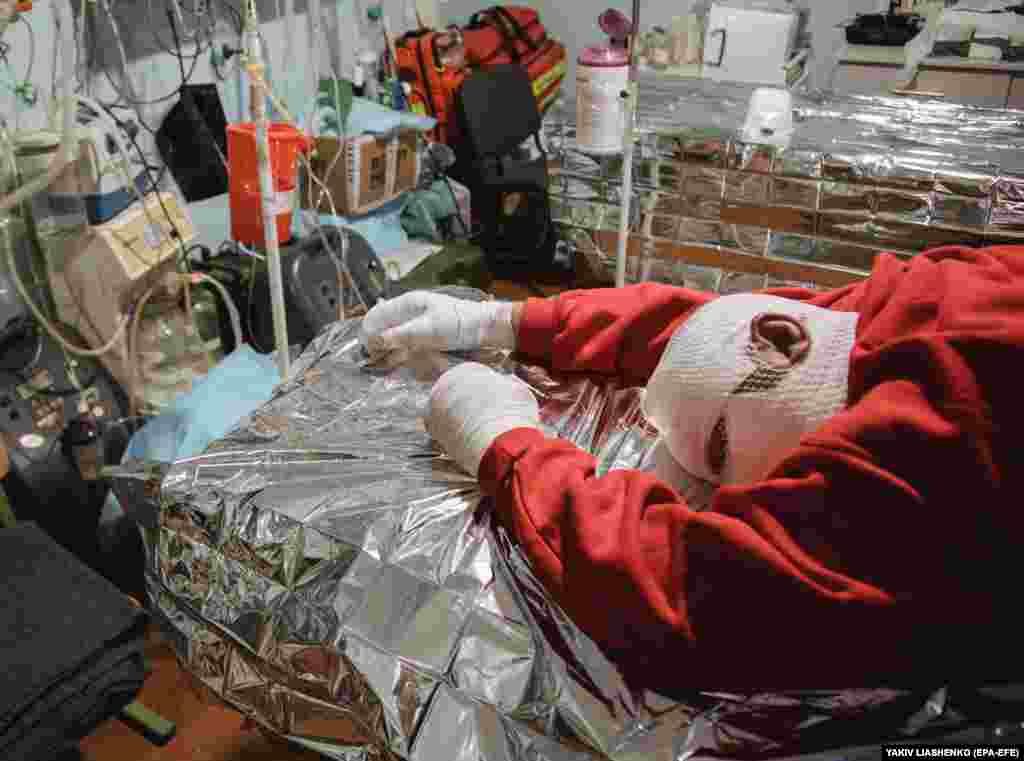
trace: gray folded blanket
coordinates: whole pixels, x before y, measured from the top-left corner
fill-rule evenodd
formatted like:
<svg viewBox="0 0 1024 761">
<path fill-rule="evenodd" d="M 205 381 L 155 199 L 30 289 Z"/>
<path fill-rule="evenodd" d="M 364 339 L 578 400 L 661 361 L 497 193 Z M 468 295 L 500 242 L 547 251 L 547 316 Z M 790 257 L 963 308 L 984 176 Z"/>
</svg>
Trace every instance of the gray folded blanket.
<svg viewBox="0 0 1024 761">
<path fill-rule="evenodd" d="M 31 522 L 0 531 L 0 758 L 21 761 L 41 761 L 55 757 L 64 747 L 79 740 L 134 699 L 146 676 L 143 650 L 145 613 L 135 607 L 114 587 L 72 555 Z"/>
</svg>

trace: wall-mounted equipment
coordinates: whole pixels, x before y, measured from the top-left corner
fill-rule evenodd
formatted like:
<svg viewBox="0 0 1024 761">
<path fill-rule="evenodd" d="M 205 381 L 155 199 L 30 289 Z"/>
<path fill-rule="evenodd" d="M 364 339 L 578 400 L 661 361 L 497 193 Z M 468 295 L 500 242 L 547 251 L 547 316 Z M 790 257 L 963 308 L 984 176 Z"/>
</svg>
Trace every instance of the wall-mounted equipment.
<svg viewBox="0 0 1024 761">
<path fill-rule="evenodd" d="M 137 301 L 164 278 L 176 272 L 177 254 L 195 238 L 195 232 L 189 216 L 172 193 L 147 196 L 145 209 L 137 204 L 106 224 L 86 228 L 79 238 L 68 240 L 60 258 L 51 256 L 50 279 L 53 296 L 60 320 L 75 327 L 94 348 L 105 347 L 113 341 L 115 345 L 101 357 L 111 373 L 129 393 L 135 387 L 136 369 L 126 347 L 132 332 L 125 327 L 124 322 L 133 317 Z M 125 340 L 114 341 L 120 333 Z"/>
<path fill-rule="evenodd" d="M 790 87 L 802 74 L 806 51 L 796 51 L 802 17 L 795 11 L 780 4 L 779 9 L 741 7 L 739 3 L 714 2 L 709 11 L 705 34 L 702 72 L 704 77 L 712 80 L 740 82 L 779 87 Z"/>
</svg>

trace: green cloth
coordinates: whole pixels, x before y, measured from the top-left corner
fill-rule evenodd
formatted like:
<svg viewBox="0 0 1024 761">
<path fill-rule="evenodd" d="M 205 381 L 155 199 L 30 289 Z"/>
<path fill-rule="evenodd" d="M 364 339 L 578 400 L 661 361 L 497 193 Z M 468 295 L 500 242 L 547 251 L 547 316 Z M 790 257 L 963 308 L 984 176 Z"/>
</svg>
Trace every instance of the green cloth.
<svg viewBox="0 0 1024 761">
<path fill-rule="evenodd" d="M 419 264 L 407 275 L 398 282 L 399 289 L 404 291 L 433 288 L 441 286 L 464 286 L 486 290 L 490 285 L 492 278 L 486 267 L 483 252 L 479 247 L 469 243 L 450 243 L 437 253 L 432 255 Z"/>
</svg>

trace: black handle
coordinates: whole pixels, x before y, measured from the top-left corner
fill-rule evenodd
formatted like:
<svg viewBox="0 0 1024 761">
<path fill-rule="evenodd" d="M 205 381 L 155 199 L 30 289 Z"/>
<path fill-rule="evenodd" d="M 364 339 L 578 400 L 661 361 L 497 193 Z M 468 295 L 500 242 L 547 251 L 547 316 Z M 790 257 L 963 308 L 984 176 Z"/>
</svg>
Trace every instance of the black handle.
<svg viewBox="0 0 1024 761">
<path fill-rule="evenodd" d="M 707 66 L 721 67 L 724 56 L 726 45 L 727 35 L 725 27 L 719 29 L 713 30 L 708 34 L 709 39 L 715 35 L 720 34 L 722 38 L 722 41 L 717 61 L 715 63 L 705 62 Z"/>
<path fill-rule="evenodd" d="M 513 63 L 518 63 L 521 58 L 515 44 L 515 38 L 517 35 L 515 25 L 510 31 L 508 23 L 509 19 L 506 15 L 501 12 L 505 9 L 496 7 L 484 12 L 487 24 L 492 26 L 498 31 L 502 38 L 502 47 L 506 49 Z M 515 24 L 514 18 L 511 23 Z"/>
<path fill-rule="evenodd" d="M 513 15 L 505 8 L 501 6 L 497 6 L 493 8 L 494 13 L 502 18 L 521 40 L 532 50 L 536 50 L 537 46 L 529 36 L 523 27 Z"/>
</svg>

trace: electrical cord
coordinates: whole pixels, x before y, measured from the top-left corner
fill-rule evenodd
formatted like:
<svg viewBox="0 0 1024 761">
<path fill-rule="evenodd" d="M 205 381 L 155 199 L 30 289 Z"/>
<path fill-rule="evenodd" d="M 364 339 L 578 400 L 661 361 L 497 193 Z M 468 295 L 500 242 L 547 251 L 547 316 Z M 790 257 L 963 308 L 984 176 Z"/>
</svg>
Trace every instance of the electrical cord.
<svg viewBox="0 0 1024 761">
<path fill-rule="evenodd" d="M 126 348 L 129 379 L 127 392 L 129 399 L 130 413 L 133 417 L 139 414 L 140 393 L 137 387 L 141 377 L 144 381 L 144 374 L 140 372 L 139 364 L 141 360 L 138 344 L 138 333 L 142 320 L 143 309 L 155 293 L 164 286 L 159 284 L 148 289 L 139 300 L 130 321 L 129 335 Z"/>
<path fill-rule="evenodd" d="M 72 32 L 75 43 L 74 50 L 74 60 L 75 92 L 77 93 L 85 89 L 84 84 L 88 79 L 87 71 L 83 77 L 83 54 L 85 46 L 85 29 L 86 9 L 88 5 L 87 0 L 82 0 L 79 4 L 79 11 L 77 15 L 72 11 L 71 15 L 72 23 Z M 95 42 L 90 39 L 90 52 L 95 50 Z"/>
<path fill-rule="evenodd" d="M 99 378 L 100 374 L 98 368 L 89 376 L 87 381 L 83 382 L 78 385 L 73 385 L 67 388 L 55 388 L 34 389 L 34 393 L 51 398 L 66 398 L 82 392 L 85 389 L 92 387 Z M 5 368 L 0 368 L 0 372 L 11 375 L 23 385 L 30 383 L 30 378 L 26 377 L 25 371 L 15 372 Z"/>
<path fill-rule="evenodd" d="M 24 77 L 24 81 L 30 81 L 33 69 L 35 58 L 35 40 L 34 31 L 29 21 L 23 14 L 19 14 L 18 21 L 24 24 L 27 30 L 29 42 L 29 55 L 27 69 Z"/>
<path fill-rule="evenodd" d="M 61 16 L 60 12 L 53 14 L 54 26 L 53 30 L 54 34 L 54 43 L 52 47 L 51 68 L 51 97 L 55 100 L 58 96 L 57 85 L 57 81 L 59 69 L 58 64 L 58 54 L 67 56 L 67 51 L 63 50 L 64 46 L 59 43 L 63 40 L 63 30 Z"/>
<path fill-rule="evenodd" d="M 453 187 L 445 169 L 441 166 L 440 161 L 433 158 L 429 158 L 434 165 L 434 170 L 442 179 L 449 192 L 453 202 L 455 210 L 455 215 L 458 220 L 459 225 L 467 238 L 471 238 L 471 230 L 462 216 L 459 202 Z M 430 152 L 426 150 L 426 155 L 430 157 Z"/>
<path fill-rule="evenodd" d="M 8 57 L 11 48 L 10 44 L 0 40 L 0 60 L 10 71 L 17 93 L 18 82 L 23 83 L 19 87 L 31 86 L 31 80 L 34 66 L 36 50 L 34 31 L 30 23 L 23 15 L 19 14 L 17 18 L 18 22 L 23 23 L 26 27 L 28 35 L 28 62 L 24 76 L 19 80 L 14 74 L 13 67 L 10 62 Z"/>
<path fill-rule="evenodd" d="M 147 290 L 139 300 L 134 309 L 129 330 L 127 353 L 127 361 L 129 376 L 128 390 L 130 414 L 134 416 L 138 414 L 141 395 L 138 391 L 139 381 L 145 379 L 140 366 L 139 332 L 145 307 L 161 288 L 170 292 L 172 296 L 177 296 L 173 292 L 175 285 L 183 289 L 187 315 L 194 325 L 194 319 L 192 315 L 190 286 L 208 282 L 223 298 L 228 310 L 237 346 L 241 346 L 244 341 L 238 309 L 226 288 L 214 278 L 201 273 L 195 273 L 191 275 L 171 275 L 165 282 L 153 286 Z"/>
<path fill-rule="evenodd" d="M 162 52 L 172 55 L 176 55 L 158 32 L 159 27 L 155 22 L 153 8 L 153 0 L 146 0 L 147 16 L 149 23 L 151 37 Z M 188 58 L 194 58 L 200 55 L 199 41 L 201 24 L 197 23 L 195 34 L 184 36 L 189 42 L 196 41 L 197 47 L 196 52 L 189 54 L 183 54 Z M 184 25 L 184 18 L 181 13 L 180 7 L 175 0 L 167 0 L 168 10 L 175 15 L 181 25 Z M 198 18 L 198 13 L 192 14 Z"/>
<path fill-rule="evenodd" d="M 178 36 L 177 25 L 173 14 L 169 9 L 167 13 L 170 22 L 173 36 L 175 41 L 176 49 L 180 51 L 180 41 Z M 230 168 L 227 159 L 223 154 L 215 139 L 209 142 L 214 148 L 222 164 L 227 172 Z M 182 80 L 182 84 L 179 90 L 179 97 L 181 97 L 181 91 L 190 78 L 185 74 L 184 62 L 181 56 L 177 56 Z"/>
<path fill-rule="evenodd" d="M 113 138 L 117 148 L 120 159 L 117 163 L 127 187 L 131 189 L 141 207 L 141 209 L 149 224 L 163 233 L 162 227 L 157 224 L 151 215 L 145 196 L 136 183 L 136 179 L 130 172 L 127 165 L 127 151 L 120 136 L 121 132 L 129 133 L 125 126 L 121 123 L 100 104 L 83 96 L 75 96 L 79 106 L 91 111 L 98 120 L 109 120 L 109 126 L 113 126 Z M 184 252 L 180 231 L 165 206 L 158 187 L 153 189 L 158 202 L 171 228 L 171 238 L 178 242 L 180 250 Z M 143 265 L 149 266 L 153 264 L 138 256 Z M 130 139 L 135 139 L 129 134 Z"/>
<path fill-rule="evenodd" d="M 239 10 L 234 7 L 228 0 L 220 0 L 221 4 L 230 12 L 235 21 L 235 26 L 237 34 L 241 36 L 244 30 L 244 21 L 242 15 Z"/>
<path fill-rule="evenodd" d="M 215 278 L 204 273 L 193 273 L 190 278 L 190 284 L 197 285 L 207 283 L 215 289 L 224 301 L 227 309 L 235 340 L 235 346 L 241 346 L 244 342 L 244 337 L 239 310 L 226 287 Z"/>
<path fill-rule="evenodd" d="M 182 85 L 190 81 L 195 72 L 202 52 L 200 47 L 194 56 L 184 56 L 179 46 L 177 51 L 161 48 L 167 53 L 176 57 L 182 65 L 185 57 L 191 58 L 191 64 L 187 74 L 183 74 L 184 79 L 171 93 L 152 99 L 141 99 L 133 94 L 127 96 L 113 79 L 105 66 L 102 71 L 108 82 L 120 99 L 134 106 L 149 106 L 161 104 L 177 96 L 180 92 Z M 119 26 L 107 0 L 100 0 L 109 18 L 115 37 L 118 42 L 121 61 L 122 74 L 129 83 L 129 89 L 134 91 L 130 84 L 127 57 L 121 39 Z M 155 25 L 150 14 L 150 25 L 155 36 Z"/>
<path fill-rule="evenodd" d="M 181 257 L 187 269 L 192 271 L 188 257 L 188 250 L 184 249 L 181 233 L 174 219 L 167 208 L 162 196 L 159 185 L 164 175 L 154 178 L 151 167 L 145 161 L 145 155 L 135 136 L 131 133 L 126 124 L 120 121 L 113 112 L 102 104 L 97 104 L 103 107 L 108 116 L 113 120 L 116 126 L 124 132 L 141 159 L 152 191 L 155 195 L 161 210 L 171 229 L 171 236 L 178 242 L 181 249 Z M 134 183 L 134 178 L 130 180 Z M 145 212 L 145 203 L 143 207 Z"/>
<path fill-rule="evenodd" d="M 192 59 L 190 68 L 186 72 L 177 23 L 174 13 L 168 8 L 167 13 L 170 20 L 176 49 L 170 53 L 178 60 L 181 80 L 176 91 L 157 99 L 143 100 L 136 98 L 133 92 L 130 97 L 119 89 L 107 70 L 103 69 L 104 75 L 120 98 L 133 105 L 138 124 L 155 136 L 156 132 L 146 124 L 138 110 L 140 106 L 156 104 L 180 95 L 182 89 L 191 79 L 196 69 L 201 51 L 201 40 L 197 45 L 197 53 Z M 112 107 L 105 104 L 99 104 L 104 110 L 106 115 L 113 120 L 116 126 L 127 135 L 142 163 L 151 189 L 156 195 L 159 206 L 170 227 L 172 236 L 179 244 L 181 258 L 187 270 L 191 273 L 191 265 L 181 237 L 181 232 L 166 206 L 160 192 L 160 184 L 165 175 L 167 165 L 164 165 L 159 177 L 155 179 L 145 154 L 132 131 L 115 114 Z M 118 25 L 108 0 L 100 0 L 109 18 L 118 44 L 122 66 L 122 73 L 127 81 L 130 90 L 134 91 L 128 71 L 127 58 L 121 38 Z M 135 187 L 135 177 L 129 177 L 128 181 Z M 143 198 L 143 211 L 149 215 Z M 175 9 L 180 13 L 180 9 L 175 4 Z M 152 23 L 152 12 L 149 19 Z"/>
<path fill-rule="evenodd" d="M 228 309 L 233 331 L 236 335 L 236 345 L 243 344 L 246 333 L 243 329 L 242 316 L 225 285 L 211 274 L 214 270 L 230 273 L 233 277 L 233 282 L 238 283 L 239 277 L 244 279 L 245 275 L 229 267 L 217 264 L 217 257 L 232 253 L 240 257 L 243 253 L 252 259 L 252 265 L 249 272 L 249 293 L 247 299 L 244 324 L 255 348 L 261 353 L 265 353 L 256 338 L 253 328 L 253 297 L 257 263 L 263 259 L 234 240 L 225 240 L 218 246 L 216 255 L 204 260 L 204 273 L 193 273 L 192 277 L 199 282 L 209 283 L 222 297 Z M 232 310 L 237 317 L 237 329 L 235 325 L 235 317 L 231 316 Z"/>
<path fill-rule="evenodd" d="M 54 340 L 58 342 L 65 350 L 74 355 L 89 357 L 99 357 L 111 351 L 122 339 L 128 327 L 130 319 L 127 315 L 123 315 L 111 339 L 103 346 L 97 349 L 79 347 L 66 340 L 39 308 L 29 293 L 22 279 L 10 246 L 5 246 L 4 250 L 7 268 L 10 275 L 20 296 L 38 322 Z"/>
</svg>

